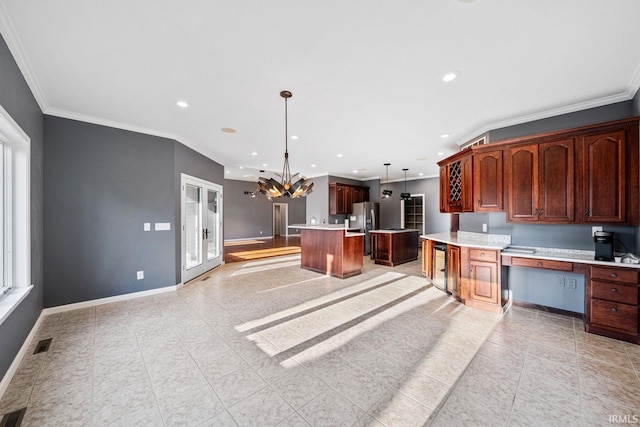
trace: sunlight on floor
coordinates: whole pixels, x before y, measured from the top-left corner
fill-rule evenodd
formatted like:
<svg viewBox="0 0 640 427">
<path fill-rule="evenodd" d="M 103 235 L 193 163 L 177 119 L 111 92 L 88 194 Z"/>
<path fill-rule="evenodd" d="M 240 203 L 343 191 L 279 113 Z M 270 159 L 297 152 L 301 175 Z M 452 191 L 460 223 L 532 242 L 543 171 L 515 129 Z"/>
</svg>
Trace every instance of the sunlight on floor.
<svg viewBox="0 0 640 427">
<path fill-rule="evenodd" d="M 231 256 L 246 260 L 257 259 L 267 257 L 272 257 L 297 253 L 300 253 L 301 250 L 299 246 L 289 246 L 285 247 L 254 250 L 235 252 L 228 252 L 228 255 Z"/>
</svg>

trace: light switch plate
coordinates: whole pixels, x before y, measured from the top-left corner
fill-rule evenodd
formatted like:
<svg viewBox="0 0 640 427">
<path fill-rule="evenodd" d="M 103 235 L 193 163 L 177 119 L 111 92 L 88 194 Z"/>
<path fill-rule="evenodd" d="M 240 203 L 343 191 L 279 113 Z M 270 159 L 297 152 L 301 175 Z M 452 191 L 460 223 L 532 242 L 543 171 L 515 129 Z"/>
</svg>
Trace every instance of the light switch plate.
<svg viewBox="0 0 640 427">
<path fill-rule="evenodd" d="M 595 234 L 595 232 L 602 231 L 603 231 L 603 227 L 601 226 L 593 226 L 592 229 L 592 236 L 596 235 Z"/>
<path fill-rule="evenodd" d="M 144 271 L 137 271 L 137 280 L 140 280 L 144 279 Z"/>
<path fill-rule="evenodd" d="M 171 229 L 170 224 L 171 223 L 155 223 L 155 231 L 168 231 Z"/>
</svg>

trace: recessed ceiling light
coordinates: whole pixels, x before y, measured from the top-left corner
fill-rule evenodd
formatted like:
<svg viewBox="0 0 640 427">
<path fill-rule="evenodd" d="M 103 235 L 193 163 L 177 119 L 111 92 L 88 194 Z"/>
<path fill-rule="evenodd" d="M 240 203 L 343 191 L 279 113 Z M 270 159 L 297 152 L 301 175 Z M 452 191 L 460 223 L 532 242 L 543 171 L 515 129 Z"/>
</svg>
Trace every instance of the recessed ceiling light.
<svg viewBox="0 0 640 427">
<path fill-rule="evenodd" d="M 227 170 L 226 173 L 229 174 L 230 172 L 231 171 Z"/>
<path fill-rule="evenodd" d="M 353 170 L 353 173 L 358 173 L 358 172 L 357 168 L 356 170 Z"/>
<path fill-rule="evenodd" d="M 236 130 L 232 128 L 225 127 L 220 129 L 222 130 L 220 131 L 227 133 L 236 133 Z"/>
<path fill-rule="evenodd" d="M 447 138 L 451 135 L 448 133 L 444 133 L 439 136 L 444 139 L 445 138 Z"/>
<path fill-rule="evenodd" d="M 425 174 L 421 172 L 417 175 L 422 176 Z"/>
<path fill-rule="evenodd" d="M 251 155 L 256 156 L 259 154 L 256 152 L 252 152 Z"/>
<path fill-rule="evenodd" d="M 187 108 L 189 106 L 187 102 L 181 100 L 176 102 L 176 105 L 182 108 Z"/>
<path fill-rule="evenodd" d="M 267 165 L 268 164 L 264 163 L 263 162 L 262 167 L 266 167 Z"/>
<path fill-rule="evenodd" d="M 442 156 L 446 153 L 442 152 L 437 153 L 438 156 Z"/>
<path fill-rule="evenodd" d="M 243 169 L 243 166 L 240 166 L 239 169 Z"/>
<path fill-rule="evenodd" d="M 315 168 L 316 166 L 316 164 L 311 164 L 310 167 Z"/>
<path fill-rule="evenodd" d="M 443 82 L 450 82 L 456 79 L 459 73 L 457 72 L 448 72 L 450 73 L 446 73 L 442 78 Z"/>
<path fill-rule="evenodd" d="M 292 135 L 290 138 L 293 140 L 297 140 L 298 138 L 298 136 Z"/>
<path fill-rule="evenodd" d="M 337 157 L 343 157 L 343 154 L 337 154 Z"/>
</svg>

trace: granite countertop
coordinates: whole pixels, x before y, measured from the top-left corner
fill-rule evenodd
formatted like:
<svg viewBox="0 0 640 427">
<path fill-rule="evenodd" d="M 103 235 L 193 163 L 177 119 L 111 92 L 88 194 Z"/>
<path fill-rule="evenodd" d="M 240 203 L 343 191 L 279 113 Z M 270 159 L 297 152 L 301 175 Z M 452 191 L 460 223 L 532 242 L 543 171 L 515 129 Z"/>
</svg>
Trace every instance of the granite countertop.
<svg viewBox="0 0 640 427">
<path fill-rule="evenodd" d="M 292 224 L 287 227 L 290 228 L 304 229 L 325 230 L 345 230 L 349 231 L 351 230 L 356 231 L 361 230 L 357 227 L 350 227 L 346 229 L 344 223 L 339 223 L 337 224 Z"/>
<path fill-rule="evenodd" d="M 460 231 L 456 233 L 442 233 L 423 235 L 420 238 L 461 246 L 501 250 L 505 248 L 511 244 L 511 235 L 500 235 L 480 233 Z"/>
<path fill-rule="evenodd" d="M 379 229 L 375 230 L 371 230 L 368 232 L 373 233 L 393 234 L 398 233 L 415 232 L 419 232 L 419 230 L 418 229 Z"/>
<path fill-rule="evenodd" d="M 523 246 L 517 246 L 513 251 L 508 248 L 502 251 L 502 256 L 508 256 L 535 259 L 545 259 L 557 261 L 561 261 L 579 263 L 584 263 L 594 265 L 601 265 L 611 267 L 619 267 L 640 269 L 640 264 L 629 264 L 620 262 L 608 261 L 600 261 L 594 259 L 595 251 L 580 250 L 556 248 L 533 247 Z M 522 252 L 519 250 L 533 250 L 533 253 L 528 253 Z"/>
</svg>

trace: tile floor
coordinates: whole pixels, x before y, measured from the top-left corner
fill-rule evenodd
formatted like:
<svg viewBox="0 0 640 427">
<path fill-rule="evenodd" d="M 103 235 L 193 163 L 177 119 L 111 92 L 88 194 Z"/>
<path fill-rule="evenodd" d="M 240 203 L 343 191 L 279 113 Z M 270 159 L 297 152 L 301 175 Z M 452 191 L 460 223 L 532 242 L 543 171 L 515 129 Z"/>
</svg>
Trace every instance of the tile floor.
<svg viewBox="0 0 640 427">
<path fill-rule="evenodd" d="M 297 256 L 251 262 L 226 264 L 213 272 L 208 279 L 186 286 L 179 291 L 47 316 L 38 330 L 36 339 L 53 338 L 49 352 L 26 356 L 0 403 L 0 415 L 27 406 L 22 426 L 390 426 L 432 426 L 507 425 L 538 426 L 607 425 L 640 418 L 640 347 L 584 333 L 580 320 L 515 307 L 504 317 L 465 307 L 427 284 L 416 261 L 392 269 L 375 265 L 366 259 L 363 274 L 343 281 L 300 269 Z"/>
</svg>

